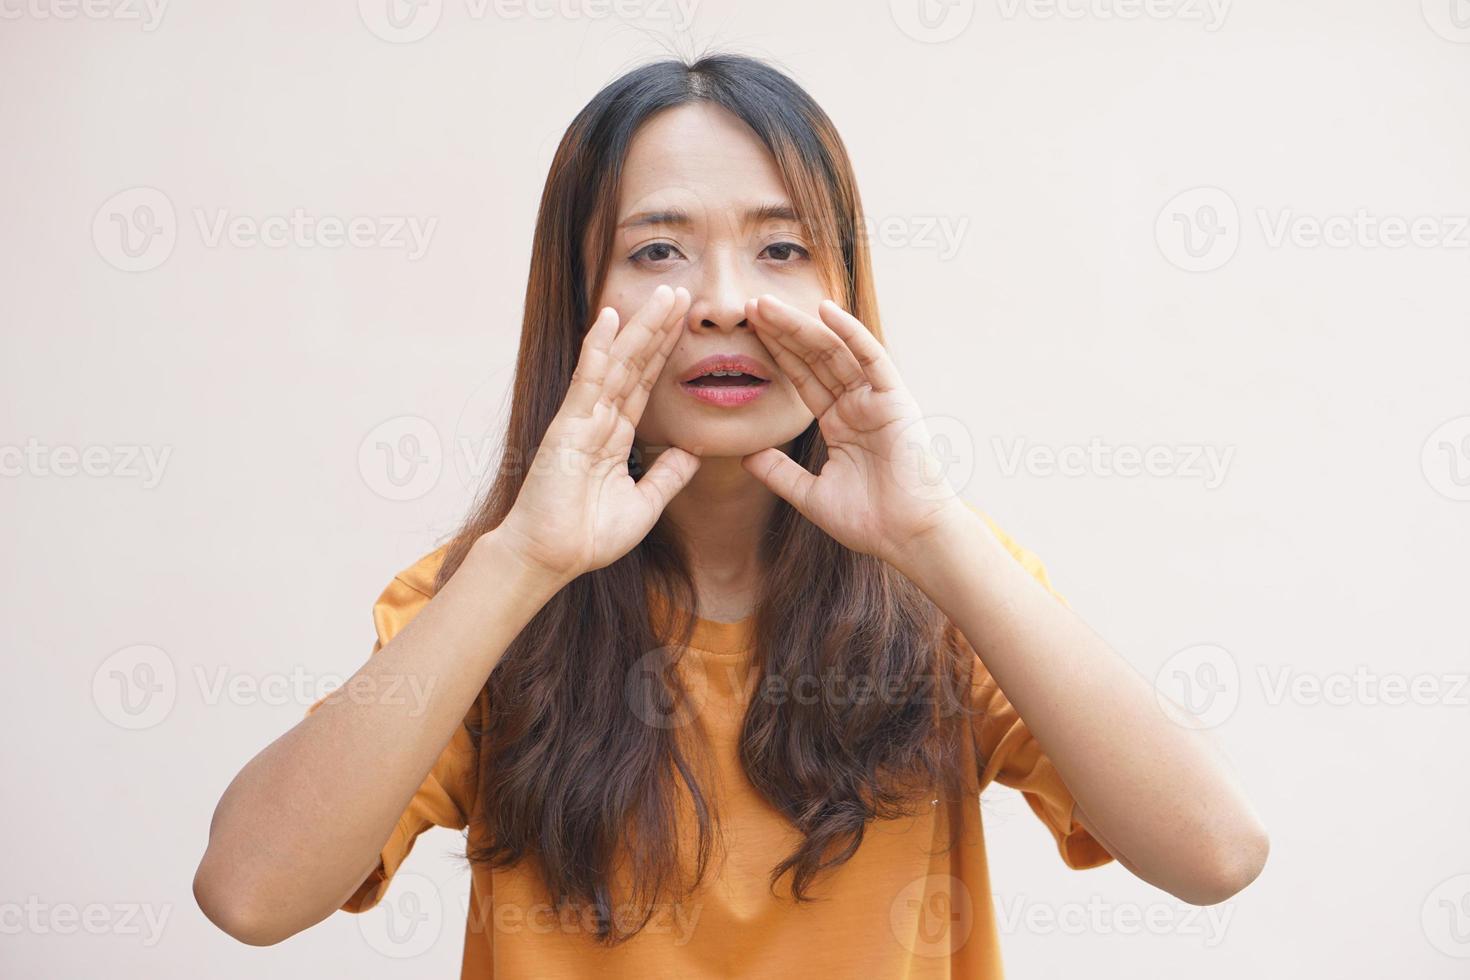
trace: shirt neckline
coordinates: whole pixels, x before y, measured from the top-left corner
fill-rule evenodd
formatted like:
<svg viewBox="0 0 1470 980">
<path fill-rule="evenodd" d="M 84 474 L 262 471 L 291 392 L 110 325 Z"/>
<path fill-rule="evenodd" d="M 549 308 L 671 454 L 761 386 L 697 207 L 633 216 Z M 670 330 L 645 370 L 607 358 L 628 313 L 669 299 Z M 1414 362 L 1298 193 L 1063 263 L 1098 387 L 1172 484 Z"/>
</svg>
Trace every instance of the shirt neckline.
<svg viewBox="0 0 1470 980">
<path fill-rule="evenodd" d="M 753 642 L 755 614 L 752 614 L 738 621 L 731 622 L 712 620 L 696 616 L 694 630 L 689 645 L 705 652 L 720 655 L 735 655 L 749 652 Z"/>
<path fill-rule="evenodd" d="M 720 656 L 748 655 L 754 647 L 755 623 L 756 615 L 753 613 L 737 621 L 721 621 L 694 616 L 694 628 L 688 644 L 690 648 Z M 667 609 L 668 598 L 651 589 L 649 595 L 651 608 L 656 626 L 662 625 L 662 616 Z"/>
</svg>

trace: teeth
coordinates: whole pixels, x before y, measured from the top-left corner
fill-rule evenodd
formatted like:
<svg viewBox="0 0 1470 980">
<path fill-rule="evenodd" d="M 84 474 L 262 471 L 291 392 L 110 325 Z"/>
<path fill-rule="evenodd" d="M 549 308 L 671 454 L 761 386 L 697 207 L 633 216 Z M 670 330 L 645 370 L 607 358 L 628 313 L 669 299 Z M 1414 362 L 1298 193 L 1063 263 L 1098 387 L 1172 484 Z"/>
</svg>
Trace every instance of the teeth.
<svg viewBox="0 0 1470 980">
<path fill-rule="evenodd" d="M 764 379 L 755 376 L 739 370 L 728 370 L 722 369 L 707 372 L 690 381 L 697 381 L 712 378 L 736 378 L 743 377 L 748 379 L 750 383 L 755 384 L 765 383 Z"/>
</svg>

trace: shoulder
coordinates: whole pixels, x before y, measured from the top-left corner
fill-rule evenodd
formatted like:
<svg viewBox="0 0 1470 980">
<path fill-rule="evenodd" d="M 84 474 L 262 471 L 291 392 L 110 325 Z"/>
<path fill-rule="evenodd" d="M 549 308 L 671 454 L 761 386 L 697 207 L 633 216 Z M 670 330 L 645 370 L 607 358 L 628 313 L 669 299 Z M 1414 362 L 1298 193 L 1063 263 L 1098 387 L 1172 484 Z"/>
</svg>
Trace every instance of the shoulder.
<svg viewBox="0 0 1470 980">
<path fill-rule="evenodd" d="M 435 580 L 445 558 L 448 548 L 446 544 L 421 557 L 394 575 L 381 592 L 374 604 L 373 615 L 380 645 L 386 644 L 435 594 Z"/>
<path fill-rule="evenodd" d="M 394 581 L 426 597 L 432 597 L 435 591 L 434 585 L 436 577 L 444 561 L 449 545 L 445 544 L 421 557 L 394 575 Z"/>
</svg>

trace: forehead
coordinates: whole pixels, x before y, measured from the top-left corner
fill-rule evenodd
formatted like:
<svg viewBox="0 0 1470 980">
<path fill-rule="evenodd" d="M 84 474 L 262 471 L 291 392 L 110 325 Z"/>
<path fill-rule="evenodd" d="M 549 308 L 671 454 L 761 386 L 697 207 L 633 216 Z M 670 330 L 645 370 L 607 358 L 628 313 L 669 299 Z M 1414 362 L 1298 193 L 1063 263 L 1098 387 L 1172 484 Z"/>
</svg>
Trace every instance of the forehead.
<svg viewBox="0 0 1470 980">
<path fill-rule="evenodd" d="M 752 129 L 728 111 L 709 103 L 691 103 L 658 112 L 640 127 L 630 146 L 621 177 L 618 212 L 621 217 L 650 208 L 681 207 L 696 215 L 706 209 L 726 210 L 751 204 L 786 200 L 787 196 L 777 162 Z"/>
</svg>

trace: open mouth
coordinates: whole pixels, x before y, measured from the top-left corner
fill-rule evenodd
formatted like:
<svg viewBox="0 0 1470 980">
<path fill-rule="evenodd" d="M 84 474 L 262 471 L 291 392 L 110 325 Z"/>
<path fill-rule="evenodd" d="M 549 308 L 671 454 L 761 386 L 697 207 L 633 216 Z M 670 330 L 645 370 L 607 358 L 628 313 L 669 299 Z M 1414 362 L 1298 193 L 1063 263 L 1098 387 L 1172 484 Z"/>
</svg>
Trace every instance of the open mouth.
<svg viewBox="0 0 1470 980">
<path fill-rule="evenodd" d="M 685 383 L 692 386 L 701 387 L 726 387 L 761 386 L 769 384 L 768 380 L 741 372 L 717 372 L 701 375 Z"/>
<path fill-rule="evenodd" d="M 680 377 L 680 390 L 705 404 L 721 408 L 733 408 L 748 404 L 759 398 L 773 384 L 768 377 L 772 370 L 754 358 L 733 351 L 707 356 L 685 370 Z"/>
</svg>

